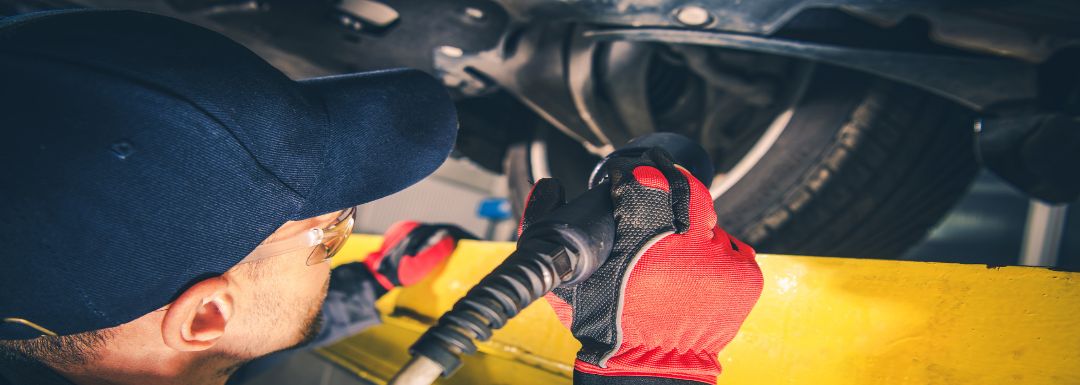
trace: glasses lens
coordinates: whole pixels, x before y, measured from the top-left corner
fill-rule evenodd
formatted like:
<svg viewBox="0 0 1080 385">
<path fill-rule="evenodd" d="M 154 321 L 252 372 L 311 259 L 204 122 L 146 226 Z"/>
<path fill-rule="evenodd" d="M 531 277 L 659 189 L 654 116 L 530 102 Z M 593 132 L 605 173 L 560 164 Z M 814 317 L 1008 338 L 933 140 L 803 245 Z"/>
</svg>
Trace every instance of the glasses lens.
<svg viewBox="0 0 1080 385">
<path fill-rule="evenodd" d="M 324 230 L 324 238 L 322 243 L 316 246 L 307 259 L 307 265 L 312 265 L 324 262 L 330 260 L 344 245 L 352 231 L 354 223 L 353 215 L 356 208 L 350 208 L 342 214 L 342 220 Z"/>
<path fill-rule="evenodd" d="M 306 266 L 312 266 L 330 260 L 328 256 L 327 249 L 321 244 L 314 247 L 311 253 L 308 257 L 306 261 Z"/>
</svg>

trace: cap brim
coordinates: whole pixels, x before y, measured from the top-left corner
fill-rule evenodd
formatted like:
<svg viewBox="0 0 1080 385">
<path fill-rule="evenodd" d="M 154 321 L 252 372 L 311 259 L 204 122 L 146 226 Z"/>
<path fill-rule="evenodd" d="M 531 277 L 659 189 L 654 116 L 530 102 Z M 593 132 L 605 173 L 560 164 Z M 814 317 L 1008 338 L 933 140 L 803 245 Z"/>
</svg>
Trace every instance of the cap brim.
<svg viewBox="0 0 1080 385">
<path fill-rule="evenodd" d="M 324 102 L 328 119 L 327 148 L 323 169 L 306 203 L 291 219 L 303 219 L 372 201 L 404 189 L 434 172 L 448 157 L 455 141 L 458 125 L 455 107 L 447 91 L 435 78 L 421 71 L 408 68 L 317 78 L 300 81 L 301 85 Z"/>
</svg>

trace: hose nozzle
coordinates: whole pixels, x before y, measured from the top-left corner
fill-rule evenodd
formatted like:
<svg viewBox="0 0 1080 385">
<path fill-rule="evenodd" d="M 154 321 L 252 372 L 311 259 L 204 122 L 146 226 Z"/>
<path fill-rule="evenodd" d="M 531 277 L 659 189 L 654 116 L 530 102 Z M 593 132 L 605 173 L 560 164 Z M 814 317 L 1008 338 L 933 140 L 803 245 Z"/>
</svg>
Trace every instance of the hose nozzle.
<svg viewBox="0 0 1080 385">
<path fill-rule="evenodd" d="M 590 180 L 590 190 L 531 225 L 519 240 L 517 249 L 500 265 L 477 284 L 411 346 L 410 353 L 415 357 L 390 381 L 389 385 L 430 384 L 440 375 L 449 377 L 461 364 L 461 354 L 474 354 L 477 349 L 474 340 L 484 341 L 490 338 L 494 329 L 500 328 L 527 306 L 556 287 L 575 284 L 588 278 L 609 256 L 614 240 L 615 226 L 609 184 L 607 180 L 605 166 L 608 160 L 625 156 L 639 156 L 649 148 L 660 147 L 668 151 L 675 161 L 705 183 L 711 180 L 714 170 L 705 151 L 688 138 L 673 133 L 656 133 L 639 138 L 611 154 L 597 165 Z"/>
</svg>

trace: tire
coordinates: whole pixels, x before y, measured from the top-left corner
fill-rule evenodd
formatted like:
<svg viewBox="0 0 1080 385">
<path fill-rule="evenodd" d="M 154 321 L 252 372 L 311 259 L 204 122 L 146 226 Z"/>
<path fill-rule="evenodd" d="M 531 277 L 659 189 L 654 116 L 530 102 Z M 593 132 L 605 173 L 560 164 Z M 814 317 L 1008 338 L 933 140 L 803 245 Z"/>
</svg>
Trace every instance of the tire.
<svg viewBox="0 0 1080 385">
<path fill-rule="evenodd" d="M 819 65 L 798 102 L 790 110 L 790 118 L 745 174 L 718 193 L 716 186 L 725 184 L 720 179 L 712 184 L 720 227 L 765 253 L 773 253 L 896 259 L 921 238 L 965 192 L 978 168 L 973 152 L 972 113 L 945 100 L 910 87 L 857 72 Z M 520 209 L 538 172 L 537 162 L 566 163 L 568 159 L 578 159 L 578 169 L 562 166 L 550 168 L 550 175 L 563 179 L 583 178 L 592 167 L 583 157 L 557 140 L 548 137 L 549 146 L 525 145 L 510 148 L 506 162 L 515 208 Z"/>
<path fill-rule="evenodd" d="M 524 205 L 533 184 L 538 179 L 555 176 L 560 179 L 569 199 L 585 191 L 592 168 L 600 159 L 587 151 L 578 142 L 550 127 L 543 120 L 534 120 L 537 126 L 533 130 L 532 141 L 513 143 L 507 149 L 504 165 L 508 181 L 510 201 L 516 217 L 521 219 L 524 209 Z M 547 156 L 555 153 L 559 156 Z"/>
</svg>

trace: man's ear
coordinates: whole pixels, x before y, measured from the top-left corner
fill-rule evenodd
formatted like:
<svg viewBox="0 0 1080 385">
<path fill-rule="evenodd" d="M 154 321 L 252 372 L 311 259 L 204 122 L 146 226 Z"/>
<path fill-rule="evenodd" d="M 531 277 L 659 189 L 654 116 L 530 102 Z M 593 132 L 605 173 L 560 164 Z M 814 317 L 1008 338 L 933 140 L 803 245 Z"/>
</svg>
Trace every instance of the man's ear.
<svg viewBox="0 0 1080 385">
<path fill-rule="evenodd" d="M 200 281 L 183 292 L 167 309 L 162 322 L 162 336 L 166 345 L 178 351 L 198 351 L 208 349 L 218 342 L 233 314 L 233 300 L 229 293 L 227 280 L 221 276 Z"/>
</svg>

